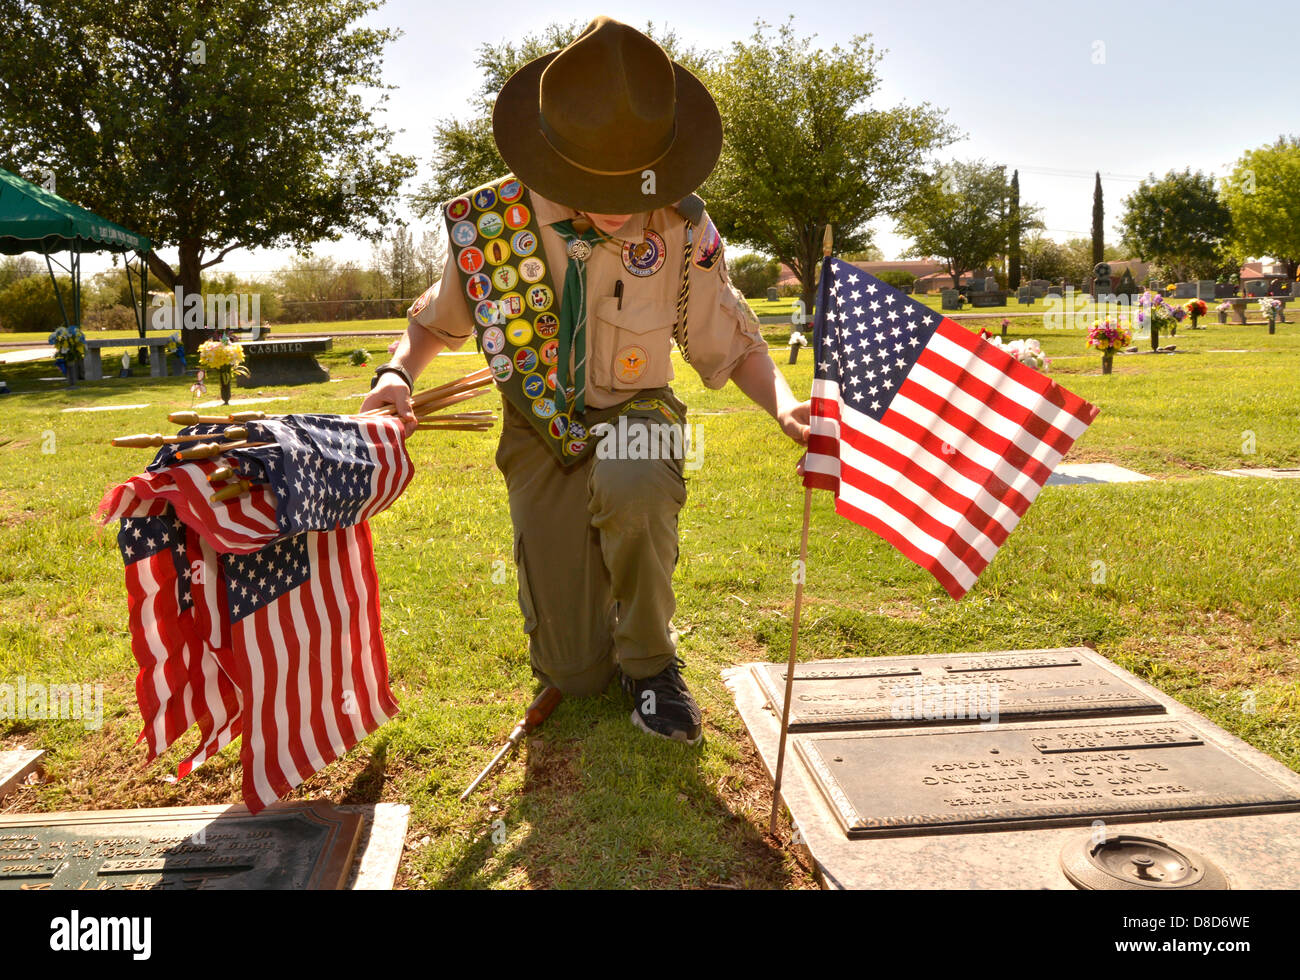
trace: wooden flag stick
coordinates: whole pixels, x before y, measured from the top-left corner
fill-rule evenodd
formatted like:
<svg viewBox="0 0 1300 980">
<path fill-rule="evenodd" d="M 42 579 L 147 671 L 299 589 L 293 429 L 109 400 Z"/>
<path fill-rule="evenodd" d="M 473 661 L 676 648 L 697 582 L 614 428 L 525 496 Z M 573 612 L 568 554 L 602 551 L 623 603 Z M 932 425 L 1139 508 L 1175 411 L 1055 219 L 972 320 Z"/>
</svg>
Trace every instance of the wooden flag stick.
<svg viewBox="0 0 1300 980">
<path fill-rule="evenodd" d="M 472 422 L 458 423 L 452 422 L 450 423 L 421 423 L 416 426 L 416 430 L 448 430 L 471 431 L 489 431 L 492 427 L 491 422 Z"/>
<path fill-rule="evenodd" d="M 452 382 L 414 394 L 410 399 L 412 407 L 416 407 L 444 399 L 446 397 L 492 384 L 493 380 L 490 370 L 486 367 Z M 393 411 L 390 405 L 360 413 L 364 417 L 392 415 Z"/>
<path fill-rule="evenodd" d="M 774 777 L 773 801 L 769 824 L 769 831 L 774 837 L 777 829 L 784 760 L 788 731 L 790 710 L 797 655 L 797 649 L 806 565 L 812 493 L 812 488 L 806 486 L 804 503 L 799 565 L 793 616 L 791 645 L 787 669 L 777 762 Z"/>
<path fill-rule="evenodd" d="M 186 461 L 214 458 L 224 453 L 235 449 L 256 448 L 275 444 L 260 442 L 250 442 L 245 441 L 225 444 L 215 443 L 200 444 L 176 453 L 176 459 Z"/>
</svg>

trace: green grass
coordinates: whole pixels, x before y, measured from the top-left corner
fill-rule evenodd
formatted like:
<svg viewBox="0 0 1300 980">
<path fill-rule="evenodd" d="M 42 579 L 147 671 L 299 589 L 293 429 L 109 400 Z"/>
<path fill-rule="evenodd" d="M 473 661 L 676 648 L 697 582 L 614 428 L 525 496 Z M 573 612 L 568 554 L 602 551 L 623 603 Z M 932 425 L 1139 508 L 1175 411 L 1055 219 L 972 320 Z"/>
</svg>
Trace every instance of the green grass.
<svg viewBox="0 0 1300 980">
<path fill-rule="evenodd" d="M 678 361 L 678 387 L 704 434 L 704 465 L 690 475 L 676 583 L 686 675 L 705 712 L 706 742 L 697 751 L 654 741 L 634 731 L 618 694 L 561 704 L 550 722 L 466 805 L 456 797 L 504 738 L 533 693 L 510 559 L 511 537 L 503 483 L 493 464 L 494 437 L 472 433 L 422 433 L 410 442 L 418 473 L 406 495 L 373 522 L 388 652 L 401 715 L 295 792 L 295 798 L 409 802 L 413 820 L 399 881 L 411 887 L 808 887 L 808 874 L 762 836 L 771 792 L 719 675 L 729 665 L 786 656 L 802 495 L 793 473 L 797 450 L 733 388 L 709 391 Z M 967 598 L 954 604 L 929 577 L 864 530 L 834 515 L 828 494 L 815 495 L 801 651 L 810 658 L 1087 644 L 1300 771 L 1300 620 L 1294 574 L 1300 566 L 1300 482 L 1211 476 L 1209 468 L 1300 464 L 1300 328 L 1218 327 L 1173 338 L 1186 355 L 1122 355 L 1108 378 L 1077 330 L 1037 331 L 1061 382 L 1103 409 L 1069 458 L 1112 461 L 1158 477 L 1154 484 L 1047 488 Z M 18 394 L 0 398 L 0 679 L 105 684 L 106 725 L 89 733 L 77 722 L 0 721 L 0 741 L 52 749 L 47 782 L 5 801 L 13 809 L 99 808 L 237 802 L 239 769 L 232 748 L 180 783 L 165 781 L 181 750 L 148 767 L 142 764 L 121 564 L 111 529 L 99 531 L 88 518 L 104 489 L 142 469 L 148 452 L 108 449 L 112 434 L 164 429 L 166 412 L 190 407 L 186 381 L 139 378 L 66 388 L 34 380 L 50 371 L 48 363 L 0 369 Z M 306 388 L 268 390 L 291 400 L 267 405 L 273 411 L 349 411 L 365 389 L 369 370 L 347 365 L 348 341 L 324 358 L 336 381 Z M 429 370 L 421 383 L 447 381 L 478 362 L 448 357 Z M 103 403 L 150 403 L 146 410 L 64 414 L 63 408 Z M 809 388 L 811 358 L 790 368 L 776 352 L 796 391 Z M 1243 451 L 1245 432 L 1254 433 L 1254 453 Z"/>
</svg>

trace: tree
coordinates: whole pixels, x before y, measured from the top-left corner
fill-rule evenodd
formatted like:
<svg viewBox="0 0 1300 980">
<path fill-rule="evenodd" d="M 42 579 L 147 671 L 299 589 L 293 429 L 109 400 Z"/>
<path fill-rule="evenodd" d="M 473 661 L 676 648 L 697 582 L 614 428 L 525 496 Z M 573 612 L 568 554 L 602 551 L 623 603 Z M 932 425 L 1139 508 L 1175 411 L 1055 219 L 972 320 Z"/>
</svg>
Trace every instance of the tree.
<svg viewBox="0 0 1300 980">
<path fill-rule="evenodd" d="M 423 278 L 411 230 L 399 224 L 377 247 L 377 267 L 383 274 L 394 299 L 412 299 L 422 290 L 417 287 Z"/>
<path fill-rule="evenodd" d="M 720 162 L 700 191 L 719 230 L 729 241 L 766 252 L 788 265 L 801 284 L 803 300 L 811 309 L 825 226 L 832 225 L 837 253 L 860 251 L 871 245 L 868 222 L 882 215 L 894 216 L 923 179 L 925 155 L 952 142 L 953 132 L 939 111 L 927 105 L 878 108 L 867 105 L 881 84 L 878 66 L 881 58 L 865 34 L 851 38 L 846 48 L 813 49 L 809 39 L 797 37 L 789 20 L 774 32 L 760 20 L 748 42 L 736 42 L 708 73 L 706 81 L 718 104 L 726 136 Z"/>
<path fill-rule="evenodd" d="M 1021 240 L 1020 192 L 1018 174 L 1018 170 L 1014 170 L 1010 188 L 1009 218 L 1010 222 L 1008 245 L 1008 286 L 1013 289 L 1018 288 L 1021 282 L 1021 263 L 1022 259 Z"/>
<path fill-rule="evenodd" d="M 1179 172 L 1171 171 L 1163 178 L 1149 176 L 1124 200 L 1125 212 L 1121 219 L 1124 241 L 1143 261 L 1151 261 L 1167 268 L 1180 279 L 1191 279 L 1216 270 L 1222 265 L 1224 248 L 1231 231 L 1231 217 L 1208 174 L 1186 170 Z"/>
<path fill-rule="evenodd" d="M 986 164 L 983 160 L 970 162 L 954 161 L 941 167 L 925 181 L 907 202 L 898 220 L 899 231 L 913 240 L 909 255 L 936 256 L 945 263 L 955 288 L 965 272 L 984 268 L 1005 251 L 1010 235 L 1010 213 L 1007 206 L 1010 190 L 1004 167 Z M 1017 209 L 1020 227 L 1036 225 L 1038 208 L 1021 204 Z"/>
<path fill-rule="evenodd" d="M 466 120 L 442 119 L 434 126 L 433 176 L 412 197 L 412 208 L 423 218 L 440 217 L 441 203 L 508 172 L 508 168 L 498 153 L 492 133 L 491 116 L 497 93 L 515 70 L 536 58 L 568 45 L 585 29 L 586 23 L 575 21 L 566 24 L 550 23 L 538 34 L 525 35 L 520 41 L 485 42 L 479 46 L 475 64 L 484 79 L 471 101 L 472 115 Z M 709 55 L 684 46 L 670 29 L 658 29 L 650 22 L 642 32 L 652 37 L 672 58 L 698 75 L 702 74 Z"/>
<path fill-rule="evenodd" d="M 868 245 L 863 249 L 858 251 L 846 252 L 837 250 L 837 254 L 842 258 L 851 262 L 879 262 L 884 260 L 883 252 L 878 246 L 872 245 Z"/>
<path fill-rule="evenodd" d="M 1103 194 L 1099 171 L 1097 171 L 1095 180 L 1092 223 L 1092 236 L 1091 249 L 1093 268 L 1098 264 L 1104 261 L 1105 246 L 1104 241 L 1104 215 Z"/>
<path fill-rule="evenodd" d="M 1023 247 L 1023 260 L 1025 275 L 1028 279 L 1053 280 L 1069 278 L 1069 258 L 1064 248 L 1058 243 L 1039 232 L 1025 240 Z"/>
<path fill-rule="evenodd" d="M 775 285 L 780 275 L 780 264 L 774 259 L 753 253 L 741 255 L 728 262 L 728 273 L 732 283 L 744 296 L 751 298 L 765 297 L 767 288 Z"/>
<path fill-rule="evenodd" d="M 1290 281 L 1295 282 L 1300 264 L 1300 137 L 1283 135 L 1274 143 L 1245 153 L 1237 163 L 1231 176 L 1222 182 L 1222 197 L 1231 214 L 1233 243 L 1242 254 L 1255 257 L 1266 256 L 1284 264 Z"/>
<path fill-rule="evenodd" d="M 126 3 L 115 0 L 0 0 L 0 62 L 6 66 L 0 86 L 0 115 L 8 125 L 0 165 L 27 174 L 53 171 L 57 188 L 75 202 L 152 239 L 148 267 L 167 287 L 199 292 L 202 272 L 236 248 L 301 246 L 350 233 L 368 235 L 385 220 L 403 179 L 414 171 L 413 159 L 389 152 L 393 131 L 375 122 L 374 113 L 387 99 L 381 79 L 382 51 L 396 33 L 361 24 L 380 5 L 374 0 L 210 0 L 196 4 Z M 162 247 L 176 247 L 180 261 L 175 269 L 157 254 Z M 195 348 L 207 331 L 185 330 L 187 348 Z M 367 91 L 379 92 L 372 108 L 363 97 Z"/>
<path fill-rule="evenodd" d="M 440 227 L 436 224 L 423 232 L 415 254 L 416 261 L 425 291 L 440 279 L 445 256 Z"/>
</svg>

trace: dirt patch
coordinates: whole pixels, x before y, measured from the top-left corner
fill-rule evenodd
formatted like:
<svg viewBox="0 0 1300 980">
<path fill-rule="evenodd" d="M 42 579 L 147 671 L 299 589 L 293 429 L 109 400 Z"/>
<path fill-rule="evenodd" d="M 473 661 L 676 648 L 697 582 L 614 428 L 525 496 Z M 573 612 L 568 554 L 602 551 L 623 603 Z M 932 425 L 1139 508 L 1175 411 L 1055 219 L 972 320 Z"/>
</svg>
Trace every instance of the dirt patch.
<svg viewBox="0 0 1300 980">
<path fill-rule="evenodd" d="M 1200 682 L 1217 691 L 1226 691 L 1268 683 L 1289 682 L 1300 678 L 1300 653 L 1295 647 L 1278 640 L 1259 636 L 1251 623 L 1230 613 L 1215 611 L 1191 614 L 1184 632 L 1156 637 L 1130 637 L 1121 644 L 1121 652 L 1168 664 L 1175 672 L 1195 676 Z"/>
</svg>

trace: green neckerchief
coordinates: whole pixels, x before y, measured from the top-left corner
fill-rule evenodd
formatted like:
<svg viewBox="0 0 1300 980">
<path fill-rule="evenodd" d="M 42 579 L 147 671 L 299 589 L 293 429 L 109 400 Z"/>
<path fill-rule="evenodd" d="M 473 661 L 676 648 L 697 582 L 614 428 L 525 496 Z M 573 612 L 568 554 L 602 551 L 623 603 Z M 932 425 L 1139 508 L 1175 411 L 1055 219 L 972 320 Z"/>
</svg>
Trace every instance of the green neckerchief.
<svg viewBox="0 0 1300 980">
<path fill-rule="evenodd" d="M 566 391 L 569 383 L 570 355 L 573 354 L 573 375 L 574 403 L 569 415 L 582 412 L 585 406 L 586 346 L 585 332 L 587 319 L 586 276 L 585 264 L 589 254 L 579 259 L 573 250 L 573 243 L 580 241 L 593 248 L 607 237 L 593 227 L 582 233 L 575 231 L 572 220 L 565 219 L 550 225 L 564 240 L 569 258 L 564 281 L 559 321 L 557 389 L 555 399 L 560 412 L 566 411 Z"/>
</svg>

